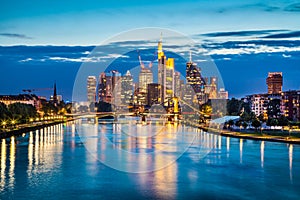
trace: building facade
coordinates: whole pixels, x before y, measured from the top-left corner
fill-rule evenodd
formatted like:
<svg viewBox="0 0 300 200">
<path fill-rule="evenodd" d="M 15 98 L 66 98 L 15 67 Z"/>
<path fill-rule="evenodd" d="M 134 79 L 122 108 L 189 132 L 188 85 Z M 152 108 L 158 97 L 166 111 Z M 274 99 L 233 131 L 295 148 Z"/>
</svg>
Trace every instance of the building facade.
<svg viewBox="0 0 300 200">
<path fill-rule="evenodd" d="M 87 101 L 90 103 L 95 103 L 96 99 L 96 77 L 94 76 L 88 76 L 87 81 Z"/>
<path fill-rule="evenodd" d="M 158 104 L 159 103 L 159 99 L 161 87 L 158 83 L 151 83 L 149 84 L 148 85 L 147 100 L 147 104 L 150 106 L 154 104 Z"/>
<path fill-rule="evenodd" d="M 121 98 L 122 104 L 123 106 L 127 106 L 133 103 L 133 78 L 130 72 L 128 70 L 127 73 L 122 77 L 121 86 Z"/>
<path fill-rule="evenodd" d="M 282 91 L 283 79 L 282 72 L 269 72 L 266 81 L 268 88 L 268 94 L 280 94 Z"/>
</svg>

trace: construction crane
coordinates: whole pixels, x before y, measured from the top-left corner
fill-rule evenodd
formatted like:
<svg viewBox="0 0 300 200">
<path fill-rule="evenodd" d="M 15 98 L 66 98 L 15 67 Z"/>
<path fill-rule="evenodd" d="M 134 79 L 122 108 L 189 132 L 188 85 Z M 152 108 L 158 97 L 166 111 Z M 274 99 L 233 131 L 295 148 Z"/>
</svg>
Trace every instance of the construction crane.
<svg viewBox="0 0 300 200">
<path fill-rule="evenodd" d="M 140 55 L 140 51 L 138 50 L 137 50 L 139 62 L 142 69 L 144 69 L 145 68 L 144 63 L 143 63 Z"/>
<path fill-rule="evenodd" d="M 28 93 L 29 94 L 35 91 L 42 91 L 49 90 L 53 90 L 53 88 L 34 88 L 32 89 L 23 89 L 22 91 L 26 93 L 27 91 Z"/>
<path fill-rule="evenodd" d="M 139 62 L 142 69 L 146 68 L 145 67 L 144 63 L 143 62 L 141 57 L 140 52 L 141 51 L 137 50 Z M 149 61 L 149 63 L 148 68 L 151 69 L 153 64 L 153 61 Z M 156 55 L 155 52 L 154 55 Z"/>
</svg>

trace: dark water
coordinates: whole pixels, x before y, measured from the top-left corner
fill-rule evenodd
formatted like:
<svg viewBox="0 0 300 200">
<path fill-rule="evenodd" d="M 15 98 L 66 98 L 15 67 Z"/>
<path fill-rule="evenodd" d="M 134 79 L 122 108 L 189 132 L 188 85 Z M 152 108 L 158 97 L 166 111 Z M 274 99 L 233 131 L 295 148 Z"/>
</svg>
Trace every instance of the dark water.
<svg viewBox="0 0 300 200">
<path fill-rule="evenodd" d="M 6 139 L 1 141 L 1 168 L 0 199 L 154 199 L 295 199 L 300 199 L 300 145 L 289 145 L 280 143 L 262 142 L 222 137 L 205 133 L 187 127 L 168 127 L 164 133 L 154 137 L 144 137 L 140 138 L 135 135 L 128 136 L 127 133 L 137 134 L 150 129 L 131 125 L 102 124 L 96 125 L 70 123 L 62 125 L 58 125 L 29 133 L 22 137 Z M 175 135 L 173 129 L 188 133 L 185 135 L 181 133 Z M 148 126 L 155 132 L 155 127 Z M 192 141 L 189 146 L 184 145 Z M 195 137 L 190 134 L 194 133 Z"/>
</svg>

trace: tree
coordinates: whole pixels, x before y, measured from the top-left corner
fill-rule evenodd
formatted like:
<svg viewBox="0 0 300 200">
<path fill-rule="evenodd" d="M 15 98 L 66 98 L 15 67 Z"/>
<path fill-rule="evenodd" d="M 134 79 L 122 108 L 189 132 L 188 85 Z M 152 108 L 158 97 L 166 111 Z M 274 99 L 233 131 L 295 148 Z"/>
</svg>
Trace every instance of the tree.
<svg viewBox="0 0 300 200">
<path fill-rule="evenodd" d="M 234 121 L 233 120 L 229 120 L 228 123 L 230 129 L 234 124 Z"/>
<path fill-rule="evenodd" d="M 251 125 L 257 130 L 257 128 L 261 126 L 261 122 L 257 119 L 255 119 L 253 120 Z"/>
<path fill-rule="evenodd" d="M 248 113 L 244 112 L 241 116 L 241 118 L 240 116 L 241 120 L 246 122 L 250 121 L 251 117 Z"/>
<path fill-rule="evenodd" d="M 9 118 L 9 111 L 7 107 L 4 103 L 0 102 L 0 119 L 5 119 Z"/>
<path fill-rule="evenodd" d="M 235 126 L 240 127 L 242 124 L 241 120 L 239 120 L 235 122 Z"/>
<path fill-rule="evenodd" d="M 50 102 L 42 101 L 42 110 L 45 116 L 48 116 L 52 114 L 57 114 L 57 113 L 59 109 L 57 106 L 55 106 L 53 102 Z"/>
<path fill-rule="evenodd" d="M 112 105 L 108 103 L 101 101 L 97 103 L 95 103 L 95 107 L 97 107 L 97 111 L 100 112 L 111 112 L 112 110 Z"/>
<path fill-rule="evenodd" d="M 284 115 L 280 115 L 280 117 L 278 119 L 278 125 L 281 126 L 288 126 L 289 125 L 289 121 Z"/>
<path fill-rule="evenodd" d="M 8 106 L 8 109 L 12 118 L 17 120 L 22 123 L 27 122 L 25 121 L 29 118 L 33 118 L 37 116 L 37 111 L 35 107 L 33 105 L 29 104 L 17 103 L 13 103 Z"/>
<path fill-rule="evenodd" d="M 264 116 L 264 114 L 260 114 L 258 117 L 258 119 L 262 122 L 266 122 L 266 120 Z"/>
<path fill-rule="evenodd" d="M 248 123 L 247 122 L 243 122 L 242 125 L 245 130 L 248 126 Z"/>
<path fill-rule="evenodd" d="M 241 102 L 237 99 L 233 98 L 230 100 L 228 100 L 227 105 L 227 114 L 230 115 L 238 115 L 241 109 Z"/>
<path fill-rule="evenodd" d="M 278 120 L 274 118 L 269 118 L 267 121 L 267 125 L 272 127 L 273 126 L 277 126 L 278 124 Z"/>
</svg>

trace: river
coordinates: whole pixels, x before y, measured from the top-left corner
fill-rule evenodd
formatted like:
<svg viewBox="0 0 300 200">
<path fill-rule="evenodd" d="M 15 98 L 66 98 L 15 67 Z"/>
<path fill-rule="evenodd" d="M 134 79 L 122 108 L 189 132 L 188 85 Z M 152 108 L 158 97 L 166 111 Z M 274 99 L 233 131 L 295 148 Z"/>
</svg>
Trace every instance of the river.
<svg viewBox="0 0 300 200">
<path fill-rule="evenodd" d="M 259 199 L 300 199 L 300 145 L 293 145 L 281 143 L 249 140 L 225 137 L 209 134 L 197 129 L 180 125 L 167 125 L 163 126 L 158 124 L 142 125 L 136 124 L 134 120 L 130 123 L 114 122 L 109 120 L 94 124 L 82 121 L 70 122 L 49 127 L 23 134 L 23 136 L 10 138 L 1 140 L 1 150 L 0 199 L 127 199 Z"/>
</svg>

